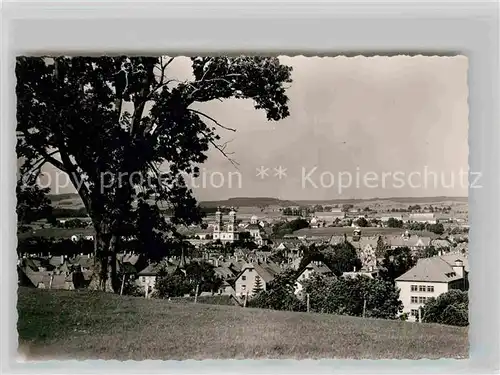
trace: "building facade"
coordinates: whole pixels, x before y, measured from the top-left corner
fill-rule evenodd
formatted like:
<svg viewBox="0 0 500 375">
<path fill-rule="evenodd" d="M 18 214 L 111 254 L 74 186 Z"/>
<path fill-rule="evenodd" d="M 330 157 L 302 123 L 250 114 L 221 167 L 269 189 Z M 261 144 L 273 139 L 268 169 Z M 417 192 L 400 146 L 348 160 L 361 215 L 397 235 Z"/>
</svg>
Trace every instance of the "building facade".
<svg viewBox="0 0 500 375">
<path fill-rule="evenodd" d="M 222 215 L 219 207 L 215 215 L 215 223 L 213 231 L 213 240 L 219 240 L 226 243 L 231 243 L 239 239 L 236 222 L 236 213 L 233 208 L 229 213 L 229 220 L 226 226 L 224 226 Z"/>
<path fill-rule="evenodd" d="M 468 265 L 467 258 L 460 254 L 453 254 L 452 258 L 448 255 L 445 257 L 438 256 L 427 258 L 419 259 L 416 265 L 407 272 L 396 279 L 396 286 L 400 291 L 400 299 L 403 304 L 403 313 L 408 315 L 408 321 L 416 321 L 419 316 L 419 309 L 426 303 L 429 298 L 436 298 L 440 295 L 453 289 L 468 290 Z"/>
</svg>

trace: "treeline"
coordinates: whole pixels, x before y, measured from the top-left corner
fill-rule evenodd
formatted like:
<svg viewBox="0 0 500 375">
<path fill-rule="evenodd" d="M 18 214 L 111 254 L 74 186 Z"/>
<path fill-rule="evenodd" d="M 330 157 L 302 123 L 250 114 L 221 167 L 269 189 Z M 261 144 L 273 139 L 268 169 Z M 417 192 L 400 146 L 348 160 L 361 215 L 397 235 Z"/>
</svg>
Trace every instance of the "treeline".
<svg viewBox="0 0 500 375">
<path fill-rule="evenodd" d="M 394 218 L 389 218 L 387 222 L 387 227 L 392 228 L 402 228 L 415 231 L 427 231 L 432 232 L 439 235 L 444 234 L 445 229 L 442 223 L 436 223 L 434 224 L 418 222 L 405 223 L 401 220 Z"/>
<path fill-rule="evenodd" d="M 372 279 L 366 276 L 348 277 L 325 277 L 318 274 L 303 282 L 304 288 L 302 296 L 295 295 L 295 275 L 293 271 L 288 271 L 275 278 L 267 290 L 260 292 L 247 302 L 249 307 L 302 312 L 311 312 L 390 319 L 398 319 L 398 315 L 402 310 L 402 304 L 399 298 L 399 293 L 394 284 L 380 279 Z"/>
<path fill-rule="evenodd" d="M 291 221 L 287 221 L 276 223 L 272 226 L 272 231 L 273 235 L 277 237 L 281 237 L 287 234 L 291 234 L 296 231 L 305 228 L 309 228 L 309 223 L 306 219 L 298 218 Z"/>
<path fill-rule="evenodd" d="M 53 208 L 52 211 L 52 216 L 55 218 L 70 218 L 87 217 L 88 215 L 87 211 L 85 207 L 82 207 L 77 209 L 61 208 Z"/>
</svg>

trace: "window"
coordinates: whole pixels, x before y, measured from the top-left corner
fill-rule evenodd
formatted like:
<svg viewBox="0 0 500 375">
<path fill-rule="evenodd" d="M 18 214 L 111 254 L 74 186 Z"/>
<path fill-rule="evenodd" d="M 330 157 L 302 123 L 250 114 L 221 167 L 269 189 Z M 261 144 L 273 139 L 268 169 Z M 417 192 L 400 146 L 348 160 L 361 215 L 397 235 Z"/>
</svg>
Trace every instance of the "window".
<svg viewBox="0 0 500 375">
<path fill-rule="evenodd" d="M 416 292 L 418 290 L 417 287 L 418 289 L 417 285 L 411 285 L 411 290 L 412 292 Z"/>
<path fill-rule="evenodd" d="M 419 292 L 425 292 L 426 290 L 426 286 L 424 285 L 420 285 L 419 288 Z"/>
<path fill-rule="evenodd" d="M 241 290 L 245 290 L 246 289 L 246 285 L 241 285 Z"/>
<path fill-rule="evenodd" d="M 411 316 L 415 316 L 414 317 L 418 316 L 418 310 L 416 309 L 411 309 Z"/>
<path fill-rule="evenodd" d="M 248 269 L 249 272 L 253 272 L 253 269 Z"/>
<path fill-rule="evenodd" d="M 418 300 L 419 303 L 426 303 L 426 297 L 419 297 Z"/>
<path fill-rule="evenodd" d="M 418 303 L 418 297 L 414 296 L 411 296 L 411 303 L 414 304 Z"/>
<path fill-rule="evenodd" d="M 246 280 L 246 276 L 242 276 L 242 280 L 245 281 Z"/>
<path fill-rule="evenodd" d="M 427 292 L 434 292 L 434 286 L 427 286 Z"/>
<path fill-rule="evenodd" d="M 145 282 L 146 281 L 146 277 L 144 275 L 142 278 L 142 282 Z"/>
</svg>

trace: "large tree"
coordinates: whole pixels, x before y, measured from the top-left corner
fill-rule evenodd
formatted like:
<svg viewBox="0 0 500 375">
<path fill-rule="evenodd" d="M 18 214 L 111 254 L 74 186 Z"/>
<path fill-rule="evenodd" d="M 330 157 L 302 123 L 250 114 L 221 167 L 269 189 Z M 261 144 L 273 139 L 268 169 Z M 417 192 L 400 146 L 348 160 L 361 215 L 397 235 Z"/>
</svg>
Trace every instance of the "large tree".
<svg viewBox="0 0 500 375">
<path fill-rule="evenodd" d="M 423 322 L 444 324 L 459 326 L 466 326 L 469 324 L 468 311 L 469 300 L 467 291 L 457 290 L 451 290 L 442 294 L 436 298 L 432 298 L 423 306 L 422 313 L 422 318 Z"/>
<path fill-rule="evenodd" d="M 198 176 L 198 165 L 206 160 L 208 151 L 212 146 L 227 156 L 218 131 L 235 131 L 200 110 L 198 103 L 232 98 L 253 100 L 256 109 L 264 109 L 268 120 L 277 121 L 289 115 L 285 90 L 287 84 L 291 82 L 291 68 L 283 65 L 275 57 L 191 57 L 192 79 L 180 81 L 168 73 L 174 58 L 158 57 L 18 57 L 16 66 L 17 86 L 17 153 L 26 161 L 22 167 L 23 181 L 38 174 L 46 162 L 66 173 L 80 196 L 91 219 L 96 233 L 95 240 L 96 263 L 93 282 L 100 289 L 118 289 L 115 280 L 114 259 L 119 248 L 124 225 L 131 225 L 142 232 L 137 236 L 144 239 L 162 234 L 168 242 L 178 240 L 175 225 L 200 222 L 201 210 L 185 181 L 184 175 Z M 172 213 L 171 221 L 164 220 L 157 207 L 163 201 Z M 136 225 L 143 215 L 148 225 Z"/>
<path fill-rule="evenodd" d="M 388 249 L 385 254 L 381 266 L 380 272 L 379 274 L 382 279 L 393 282 L 398 277 L 402 275 L 412 268 L 417 262 L 417 259 L 412 255 L 412 251 L 407 247 L 400 247 L 393 249 Z"/>
<path fill-rule="evenodd" d="M 18 183 L 16 188 L 17 204 L 16 209 L 18 217 L 18 222 L 23 225 L 28 224 L 40 219 L 50 219 L 52 216 L 52 208 L 50 200 L 47 196 L 49 189 L 47 188 L 41 188 L 37 185 L 29 186 Z"/>
</svg>

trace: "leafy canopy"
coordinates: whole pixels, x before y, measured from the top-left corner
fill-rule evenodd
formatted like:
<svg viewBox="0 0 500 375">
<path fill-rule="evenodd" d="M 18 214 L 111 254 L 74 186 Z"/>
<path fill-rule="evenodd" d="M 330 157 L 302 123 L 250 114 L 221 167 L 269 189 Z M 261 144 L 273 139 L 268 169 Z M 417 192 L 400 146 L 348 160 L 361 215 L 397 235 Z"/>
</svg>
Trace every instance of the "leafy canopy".
<svg viewBox="0 0 500 375">
<path fill-rule="evenodd" d="M 153 236 L 153 232 L 175 232 L 175 225 L 197 223 L 201 218 L 201 211 L 184 177 L 187 174 L 198 176 L 198 165 L 207 159 L 206 153 L 212 146 L 227 156 L 218 131 L 235 131 L 195 108 L 198 103 L 234 98 L 252 100 L 256 109 L 264 110 L 268 120 L 277 121 L 289 115 L 285 91 L 291 80 L 291 68 L 280 64 L 277 57 L 191 57 L 192 79 L 181 81 L 170 75 L 169 67 L 175 58 L 161 57 L 18 57 L 16 66 L 17 86 L 17 155 L 25 159 L 22 169 L 23 182 L 31 184 L 45 162 L 68 174 L 71 182 L 77 190 L 98 233 L 116 233 L 122 225 L 132 225 L 145 231 L 143 238 Z M 157 206 L 161 201 L 174 214 L 170 223 L 162 219 Z M 149 225 L 141 225 L 141 219 Z"/>
</svg>

